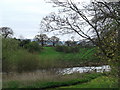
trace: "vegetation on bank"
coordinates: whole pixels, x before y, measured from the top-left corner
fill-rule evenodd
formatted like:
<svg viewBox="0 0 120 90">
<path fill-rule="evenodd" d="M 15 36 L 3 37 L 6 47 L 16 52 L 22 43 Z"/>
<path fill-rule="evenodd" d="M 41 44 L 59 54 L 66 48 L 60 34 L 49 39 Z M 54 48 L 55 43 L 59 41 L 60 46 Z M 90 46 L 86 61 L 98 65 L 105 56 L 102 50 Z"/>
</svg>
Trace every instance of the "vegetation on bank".
<svg viewBox="0 0 120 90">
<path fill-rule="evenodd" d="M 10 72 L 14 72 L 18 71 L 16 72 L 29 71 L 34 71 L 36 68 L 37 70 L 37 68 L 39 64 L 39 57 L 38 59 L 37 55 L 30 53 L 28 50 L 21 47 L 19 45 L 20 42 L 17 40 L 9 38 L 5 39 L 2 39 L 2 49 L 3 47 L 2 52 L 2 71 L 8 73 Z"/>
<path fill-rule="evenodd" d="M 71 47 L 66 46 L 48 47 L 40 47 L 38 43 L 36 42 L 26 42 L 28 43 L 21 41 L 10 38 L 7 38 L 2 40 L 3 42 L 3 61 L 3 72 L 7 72 L 7 73 L 16 71 L 19 72 L 27 72 L 36 70 L 41 69 L 48 69 L 61 68 L 77 66 L 94 65 L 96 65 L 100 63 L 100 60 L 95 56 L 96 50 L 96 48 L 95 47 L 87 48 L 80 48 L 79 46 Z M 64 51 L 61 51 L 55 50 L 59 48 L 64 48 Z M 79 49 L 75 52 L 72 52 L 73 49 Z M 69 52 L 65 52 L 68 51 L 69 49 Z"/>
<path fill-rule="evenodd" d="M 56 70 L 58 70 L 58 68 L 72 67 L 75 66 L 95 65 L 99 64 L 100 60 L 95 56 L 96 51 L 96 47 L 91 47 L 87 48 L 79 47 L 80 46 L 74 47 L 63 46 L 53 47 L 40 47 L 37 42 L 30 42 L 25 45 L 21 47 L 21 42 L 17 40 L 9 38 L 5 38 L 7 39 L 3 39 L 3 62 L 3 72 L 6 72 L 5 75 L 3 73 L 3 88 L 52 88 L 57 87 L 74 85 L 79 83 L 83 83 L 90 82 L 91 80 L 96 78 L 102 75 L 101 73 L 85 74 L 78 74 L 77 76 L 72 74 L 71 73 L 72 76 L 67 75 L 63 75 L 59 76 L 59 73 L 56 73 Z M 48 75 L 46 79 L 44 75 L 42 75 L 41 80 L 39 80 L 40 76 L 41 75 L 35 79 L 33 78 L 34 76 L 30 77 L 29 76 L 30 71 L 31 72 L 33 72 L 37 70 L 42 70 L 41 73 L 44 73 L 44 70 L 50 71 L 51 73 L 56 74 L 52 76 L 52 79 L 51 81 L 50 79 L 51 77 L 49 75 L 51 74 L 46 74 Z M 22 73 L 26 73 L 25 76 L 29 77 L 29 78 L 28 79 L 32 78 L 34 79 L 32 80 L 25 80 L 24 75 L 23 75 L 22 77 Z M 11 79 L 12 77 L 11 75 L 13 75 L 17 72 L 19 73 L 14 76 L 19 79 L 16 80 L 15 78 Z M 59 51 L 55 49 L 60 47 L 61 49 L 61 47 L 64 48 L 64 51 Z M 72 49 L 80 49 L 76 51 L 78 52 L 72 52 Z M 100 62 L 101 65 L 105 63 L 101 63 Z M 10 74 L 10 77 L 9 79 L 8 77 Z M 69 51 L 69 52 L 66 51 L 70 50 Z M 22 79 L 23 77 L 23 81 Z"/>
<path fill-rule="evenodd" d="M 68 86 L 64 87 L 59 87 L 62 88 L 117 88 L 117 78 L 110 77 L 106 76 L 100 76 L 102 77 L 98 77 L 94 79 L 89 82 L 81 84 Z"/>
<path fill-rule="evenodd" d="M 96 50 L 96 48 L 95 47 L 89 48 L 82 48 L 78 47 L 79 51 L 80 52 L 75 53 L 71 52 L 71 53 L 60 52 L 56 51 L 56 47 L 44 47 L 43 51 L 41 52 L 39 56 L 42 62 L 48 66 L 50 68 L 49 66 L 53 65 L 53 67 L 59 67 L 57 68 L 62 67 L 60 68 L 64 67 L 68 67 L 81 66 L 94 66 L 106 64 L 102 62 L 95 56 Z M 65 48 L 64 50 L 66 50 Z M 63 63 L 65 64 L 62 64 Z"/>
<path fill-rule="evenodd" d="M 68 75 L 64 75 L 58 78 L 54 77 L 54 81 L 53 79 L 41 80 L 40 79 L 34 80 L 30 81 L 32 80 L 27 80 L 21 81 L 20 79 L 18 80 L 3 81 L 3 88 L 34 88 L 47 89 L 51 89 L 55 88 L 53 89 L 66 88 L 117 88 L 117 78 L 114 78 L 105 74 L 99 73 L 90 73 L 92 74 L 88 73 L 90 74 L 86 73 L 82 74 L 76 73 L 75 73 Z"/>
<path fill-rule="evenodd" d="M 91 80 L 101 76 L 104 75 L 100 73 L 96 73 L 86 74 L 88 73 L 84 74 L 74 73 L 69 75 L 64 75 L 58 78 L 55 78 L 54 76 L 54 80 L 49 80 L 51 79 L 47 80 L 40 80 L 40 79 L 33 81 L 35 80 L 31 81 L 27 80 L 25 81 L 24 82 L 19 79 L 20 80 L 13 80 L 3 81 L 3 88 L 43 88 L 41 89 L 49 88 L 53 88 L 57 87 L 64 86 L 74 85 L 87 82 L 91 81 Z"/>
</svg>

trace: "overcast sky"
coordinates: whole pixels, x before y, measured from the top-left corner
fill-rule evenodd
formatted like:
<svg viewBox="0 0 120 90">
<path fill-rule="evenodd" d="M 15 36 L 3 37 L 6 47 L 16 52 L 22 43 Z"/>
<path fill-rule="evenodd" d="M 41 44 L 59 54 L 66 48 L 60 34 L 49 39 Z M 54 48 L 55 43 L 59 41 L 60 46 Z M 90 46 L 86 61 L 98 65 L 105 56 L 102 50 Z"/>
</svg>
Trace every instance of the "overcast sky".
<svg viewBox="0 0 120 90">
<path fill-rule="evenodd" d="M 6 26 L 12 28 L 14 32 L 14 36 L 18 38 L 18 37 L 23 36 L 24 38 L 28 38 L 33 39 L 35 35 L 37 35 L 40 30 L 39 31 L 40 25 L 39 27 L 40 22 L 42 19 L 44 17 L 50 13 L 56 11 L 57 11 L 57 9 L 52 7 L 52 4 L 47 3 L 43 0 L 0 0 L 0 27 L 2 27 Z M 65 38 L 69 36 L 65 36 L 61 38 L 63 40 L 65 39 L 66 40 L 71 38 Z M 85 2 L 86 1 L 88 2 L 89 0 L 80 0 Z M 52 35 L 47 35 L 50 36 Z"/>
</svg>

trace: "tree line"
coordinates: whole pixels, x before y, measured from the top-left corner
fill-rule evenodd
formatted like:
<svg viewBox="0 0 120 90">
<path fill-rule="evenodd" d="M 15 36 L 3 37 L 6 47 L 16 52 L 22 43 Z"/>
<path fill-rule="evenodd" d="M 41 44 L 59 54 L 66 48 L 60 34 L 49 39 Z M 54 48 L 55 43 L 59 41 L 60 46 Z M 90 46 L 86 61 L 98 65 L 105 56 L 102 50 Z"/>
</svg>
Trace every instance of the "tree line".
<svg viewBox="0 0 120 90">
<path fill-rule="evenodd" d="M 39 34 L 34 37 L 34 41 L 39 42 L 37 43 L 41 44 L 42 47 L 47 45 L 45 44 L 47 43 L 51 43 L 51 44 L 54 48 L 56 45 L 60 45 L 59 42 L 60 40 L 61 39 L 55 36 L 53 36 L 50 38 L 45 34 Z M 3 38 L 12 38 L 13 34 L 14 34 L 13 30 L 9 27 L 1 27 L 0 30 L 0 34 L 1 34 Z M 82 46 L 86 46 L 87 44 L 86 40 L 77 41 L 73 41 L 75 40 L 73 38 L 75 37 L 73 36 L 70 38 L 73 39 L 73 40 L 70 40 L 64 41 L 66 42 L 62 45 L 70 46 L 74 46 L 78 45 Z M 20 46 L 26 48 L 24 47 L 28 47 L 26 45 L 32 41 L 29 39 L 19 39 L 13 38 L 20 41 L 20 43 L 21 41 Z M 32 43 L 37 44 L 35 42 Z M 28 46 L 29 48 L 32 44 L 29 46 Z M 39 47 L 37 45 L 34 46 Z"/>
<path fill-rule="evenodd" d="M 52 42 L 52 45 L 55 46 L 56 44 L 57 42 L 58 44 L 59 38 L 55 36 L 50 37 L 52 38 L 47 38 L 49 37 L 45 34 L 38 34 L 40 35 L 36 35 L 34 39 L 36 39 L 34 40 L 41 43 L 41 46 L 44 46 L 45 42 L 50 41 L 48 42 Z M 12 37 L 14 32 L 13 31 L 10 27 L 1 27 L 0 29 L 0 33 L 3 38 L 11 38 Z M 17 39 L 23 43 L 20 44 L 20 46 L 24 47 L 24 44 L 26 44 L 30 42 L 29 38 L 28 40 L 25 40 Z M 24 42 L 22 42 L 22 41 L 23 41 Z"/>
</svg>

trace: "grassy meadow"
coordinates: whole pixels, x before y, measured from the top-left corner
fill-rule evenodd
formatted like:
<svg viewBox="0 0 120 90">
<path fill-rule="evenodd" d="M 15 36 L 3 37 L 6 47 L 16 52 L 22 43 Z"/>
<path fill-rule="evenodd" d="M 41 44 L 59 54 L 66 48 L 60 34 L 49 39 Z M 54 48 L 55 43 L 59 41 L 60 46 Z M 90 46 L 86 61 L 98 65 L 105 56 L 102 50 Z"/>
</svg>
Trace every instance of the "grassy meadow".
<svg viewBox="0 0 120 90">
<path fill-rule="evenodd" d="M 103 65 L 99 62 L 101 61 L 95 56 L 95 52 L 96 52 L 95 48 L 80 48 L 79 52 L 77 53 L 71 53 L 57 52 L 54 47 L 44 47 L 43 51 L 41 53 L 40 51 L 39 57 L 42 63 L 43 66 L 43 63 L 47 65 L 47 66 L 55 65 L 53 66 L 56 67 L 66 67 L 81 66 L 85 66 L 86 64 L 86 66 L 90 65 L 88 66 L 93 65 L 101 65 L 99 64 Z M 50 64 L 52 65 L 48 65 L 46 64 Z M 63 65 L 61 64 L 64 63 Z"/>
</svg>

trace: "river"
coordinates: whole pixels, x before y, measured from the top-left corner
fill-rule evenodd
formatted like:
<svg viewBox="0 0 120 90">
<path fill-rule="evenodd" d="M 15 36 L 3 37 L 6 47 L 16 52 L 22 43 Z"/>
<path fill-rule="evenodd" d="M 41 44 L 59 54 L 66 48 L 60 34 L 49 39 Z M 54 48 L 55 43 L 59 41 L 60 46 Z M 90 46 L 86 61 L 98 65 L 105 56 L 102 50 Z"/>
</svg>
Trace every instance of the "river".
<svg viewBox="0 0 120 90">
<path fill-rule="evenodd" d="M 59 70 L 60 73 L 65 74 L 70 74 L 76 72 L 80 73 L 91 72 L 95 71 L 96 72 L 107 72 L 111 70 L 110 66 L 108 65 L 104 65 L 102 66 L 98 66 L 84 67 L 78 67 L 66 68 Z"/>
</svg>

